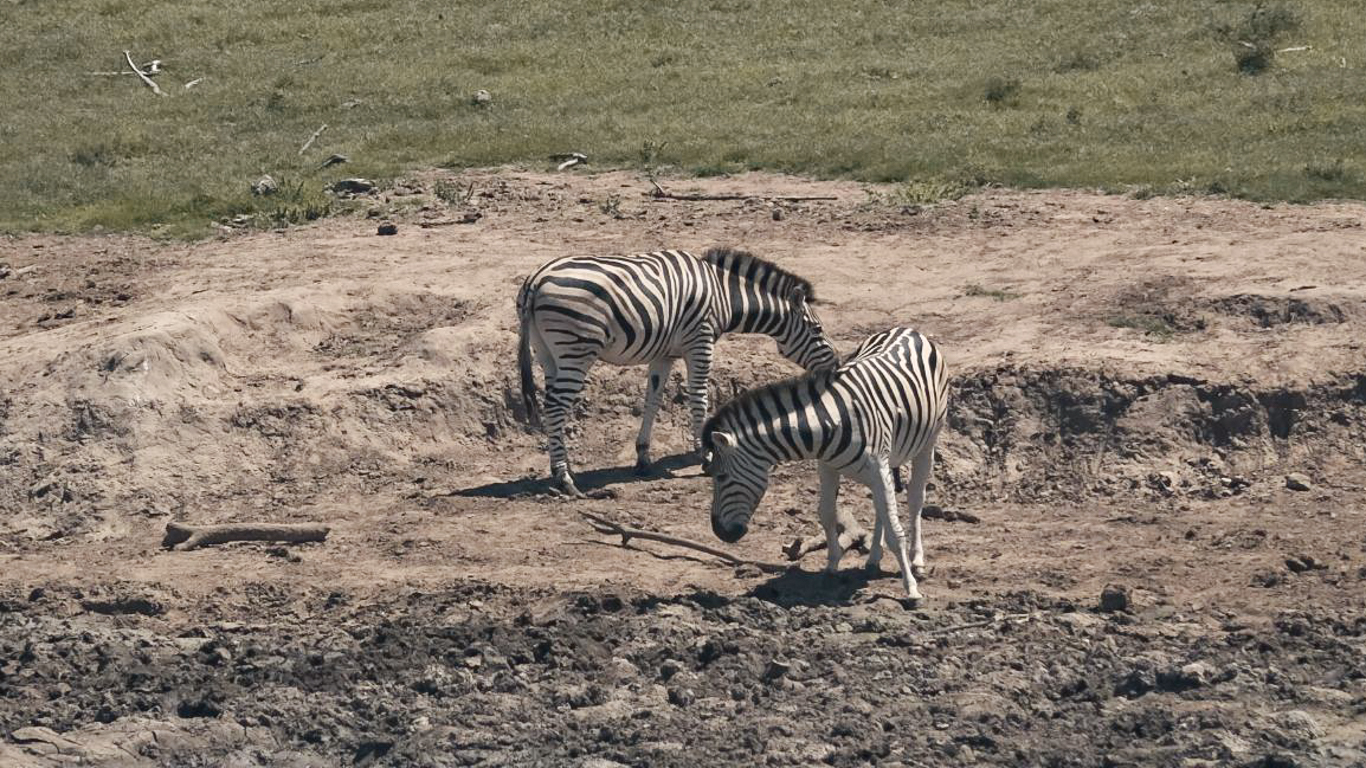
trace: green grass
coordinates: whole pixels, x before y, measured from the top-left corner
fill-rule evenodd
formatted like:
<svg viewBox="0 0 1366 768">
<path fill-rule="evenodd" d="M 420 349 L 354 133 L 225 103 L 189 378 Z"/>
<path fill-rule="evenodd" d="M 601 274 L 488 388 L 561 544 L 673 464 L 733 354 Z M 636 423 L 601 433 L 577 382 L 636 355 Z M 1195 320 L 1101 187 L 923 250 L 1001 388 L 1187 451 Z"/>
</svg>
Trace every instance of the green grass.
<svg viewBox="0 0 1366 768">
<path fill-rule="evenodd" d="M 1112 327 L 1137 330 L 1160 341 L 1169 341 L 1176 332 L 1176 328 L 1164 318 L 1156 315 L 1142 314 L 1134 315 L 1116 315 L 1107 319 L 1107 324 Z"/>
<path fill-rule="evenodd" d="M 989 289 L 979 284 L 968 284 L 964 290 L 964 295 L 968 297 L 987 297 L 992 298 L 999 302 L 1020 298 L 1021 294 L 1016 293 L 1001 289 Z"/>
<path fill-rule="evenodd" d="M 212 220 L 255 212 L 285 220 L 326 208 L 325 182 L 356 174 L 382 181 L 422 166 L 467 167 L 514 163 L 546 168 L 549 153 L 582 150 L 597 168 L 644 166 L 704 176 L 760 168 L 821 176 L 905 183 L 913 199 L 957 191 L 965 180 L 1021 186 L 1094 187 L 1159 194 L 1215 191 L 1262 201 L 1366 196 L 1366 19 L 1357 0 L 1304 0 L 1259 6 L 1235 0 L 1094 0 L 948 0 L 932 3 L 730 0 L 429 3 L 302 0 L 285 4 L 190 0 L 0 0 L 0 231 L 127 229 L 191 236 L 206 233 Z M 163 59 L 165 98 L 157 98 L 130 76 L 93 76 L 87 72 L 121 69 L 124 47 L 140 61 Z M 248 185 L 263 173 L 300 183 L 295 201 L 251 197 Z M 1271 54 L 1253 76 L 1239 59 L 1246 49 Z M 348 164 L 318 171 L 318 162 L 335 151 L 351 157 Z M 322 122 L 330 126 L 303 158 L 297 149 Z M 492 93 L 490 104 L 473 103 L 478 88 Z M 1302 44 L 1310 51 L 1276 53 Z"/>
</svg>

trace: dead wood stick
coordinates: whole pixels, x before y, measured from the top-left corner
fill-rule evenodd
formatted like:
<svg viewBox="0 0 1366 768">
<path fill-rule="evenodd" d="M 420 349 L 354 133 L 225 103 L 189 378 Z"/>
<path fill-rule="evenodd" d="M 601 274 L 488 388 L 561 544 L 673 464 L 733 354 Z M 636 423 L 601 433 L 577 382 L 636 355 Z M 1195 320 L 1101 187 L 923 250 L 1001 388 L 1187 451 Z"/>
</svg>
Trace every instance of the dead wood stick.
<svg viewBox="0 0 1366 768">
<path fill-rule="evenodd" d="M 667 192 L 655 182 L 655 190 L 643 194 L 658 200 L 693 201 L 734 201 L 754 199 L 774 200 L 788 202 L 817 201 L 834 201 L 840 198 L 833 196 L 785 196 L 762 194 L 679 194 Z"/>
<path fill-rule="evenodd" d="M 825 533 L 805 537 L 800 537 L 784 548 L 783 552 L 789 561 L 796 561 L 812 552 L 827 549 L 828 543 Z M 851 530 L 842 530 L 839 535 L 839 544 L 842 551 L 847 552 L 852 549 L 861 552 L 868 552 L 870 535 L 865 529 L 856 528 Z"/>
<path fill-rule="evenodd" d="M 152 79 L 146 75 L 143 71 L 134 64 L 129 51 L 125 50 L 124 52 L 128 64 L 135 74 L 156 94 L 160 96 L 165 96 L 165 94 Z"/>
<path fill-rule="evenodd" d="M 323 541 L 331 530 L 328 526 L 319 524 L 277 524 L 257 523 L 193 526 L 175 522 L 168 522 L 162 544 L 163 547 L 182 551 L 234 541 L 265 541 L 295 543 Z"/>
<path fill-rule="evenodd" d="M 1019 622 L 1038 617 L 1038 612 L 997 615 L 987 619 L 932 629 L 928 630 L 925 634 L 933 635 L 946 634 L 967 629 L 986 627 L 999 623 L 1014 622 Z"/>
<path fill-rule="evenodd" d="M 302 156 L 320 135 L 328 128 L 328 124 L 324 123 L 312 134 L 299 150 L 298 155 Z"/>
<path fill-rule="evenodd" d="M 632 538 L 648 540 L 695 550 L 715 557 L 737 566 L 746 565 L 754 566 L 765 572 L 776 573 L 787 571 L 789 566 L 742 559 L 722 550 L 685 539 L 623 526 L 587 512 L 580 512 L 592 528 L 603 534 L 622 536 L 621 546 L 626 547 Z"/>
</svg>

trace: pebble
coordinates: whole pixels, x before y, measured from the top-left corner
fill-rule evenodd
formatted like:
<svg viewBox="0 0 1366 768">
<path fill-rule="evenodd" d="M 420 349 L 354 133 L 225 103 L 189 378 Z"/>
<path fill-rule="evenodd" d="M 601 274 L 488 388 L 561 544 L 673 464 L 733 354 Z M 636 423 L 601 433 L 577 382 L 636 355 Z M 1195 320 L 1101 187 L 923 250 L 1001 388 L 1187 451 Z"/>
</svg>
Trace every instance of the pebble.
<svg viewBox="0 0 1366 768">
<path fill-rule="evenodd" d="M 1128 612 L 1132 606 L 1129 593 L 1126 587 L 1111 584 L 1105 587 L 1100 595 L 1099 608 L 1102 612 L 1110 613 L 1119 612 Z"/>
<path fill-rule="evenodd" d="M 1312 485 L 1310 480 L 1304 473 L 1291 473 L 1286 476 L 1285 481 L 1286 488 L 1295 491 L 1308 491 L 1312 489 Z"/>
</svg>

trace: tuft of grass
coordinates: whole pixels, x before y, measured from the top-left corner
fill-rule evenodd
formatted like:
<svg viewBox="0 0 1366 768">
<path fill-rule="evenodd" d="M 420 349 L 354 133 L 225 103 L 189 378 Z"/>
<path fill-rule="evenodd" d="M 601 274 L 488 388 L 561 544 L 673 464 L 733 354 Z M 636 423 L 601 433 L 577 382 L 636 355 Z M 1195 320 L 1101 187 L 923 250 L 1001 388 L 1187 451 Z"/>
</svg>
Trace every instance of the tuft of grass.
<svg viewBox="0 0 1366 768">
<path fill-rule="evenodd" d="M 990 289 L 976 283 L 965 286 L 964 291 L 964 296 L 969 297 L 986 297 L 994 299 L 999 302 L 1020 298 L 1021 294 L 1016 293 L 1001 289 Z"/>
<path fill-rule="evenodd" d="M 949 0 L 933 3 L 777 0 L 624 4 L 479 0 L 453 7 L 416 0 L 270 3 L 179 3 L 168 0 L 66 0 L 6 3 L 0 30 L 0 232 L 136 230 L 171 236 L 203 236 L 225 217 L 297 218 L 349 207 L 324 200 L 322 189 L 340 177 L 398 178 L 418 168 L 544 164 L 545 156 L 573 149 L 593 157 L 593 169 L 668 167 L 705 176 L 757 169 L 879 182 L 910 179 L 907 200 L 942 199 L 985 182 L 1027 187 L 1149 188 L 1156 194 L 1212 191 L 1261 201 L 1365 197 L 1366 113 L 1366 83 L 1358 51 L 1366 49 L 1366 19 L 1358 0 L 1272 1 L 1206 0 L 1161 4 L 1108 0 L 1079 3 Z M 311 203 L 252 199 L 248 186 L 263 174 L 294 179 Z M 138 62 L 162 59 L 159 98 L 133 77 L 85 74 L 124 69 L 125 46 Z M 1244 42 L 1272 51 L 1273 65 L 1256 78 L 1241 75 L 1229 55 Z M 330 128 L 300 157 L 301 144 L 324 122 Z M 347 165 L 318 168 L 334 152 L 350 157 Z M 470 100 L 481 89 L 494 97 L 482 107 Z M 1273 53 L 1303 43 L 1310 52 Z M 126 43 L 110 47 L 110 28 Z M 1339 174 L 1322 159 L 1342 160 Z"/>
<path fill-rule="evenodd" d="M 1176 328 L 1166 319 L 1160 316 L 1147 314 L 1122 314 L 1109 317 L 1106 322 L 1110 327 L 1132 329 L 1142 331 L 1145 335 L 1153 337 L 1159 341 L 1169 341 L 1176 332 Z"/>
<path fill-rule="evenodd" d="M 995 107 L 1014 106 L 1018 104 L 1019 93 L 1022 86 L 1021 81 L 1017 78 L 992 77 L 987 80 L 984 89 L 984 98 L 987 103 Z"/>
</svg>

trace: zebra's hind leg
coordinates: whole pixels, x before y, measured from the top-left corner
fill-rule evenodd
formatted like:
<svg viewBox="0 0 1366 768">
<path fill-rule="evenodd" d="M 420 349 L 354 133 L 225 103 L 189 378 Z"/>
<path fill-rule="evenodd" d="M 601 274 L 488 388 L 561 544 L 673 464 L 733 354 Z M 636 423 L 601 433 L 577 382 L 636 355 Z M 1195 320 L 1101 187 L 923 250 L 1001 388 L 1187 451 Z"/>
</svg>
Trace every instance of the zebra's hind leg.
<svg viewBox="0 0 1366 768">
<path fill-rule="evenodd" d="M 907 501 L 910 513 L 911 567 L 913 575 L 919 579 L 924 579 L 927 574 L 925 563 L 925 555 L 922 540 L 922 520 L 921 515 L 925 497 L 925 491 L 932 472 L 935 441 L 932 439 L 913 460 L 910 479 L 907 485 Z"/>
<path fill-rule="evenodd" d="M 650 451 L 653 425 L 662 399 L 662 392 L 671 372 L 674 360 L 666 357 L 650 362 L 641 426 L 635 444 L 637 458 L 634 470 L 639 475 L 648 474 L 650 462 Z"/>
<path fill-rule="evenodd" d="M 547 376 L 545 391 L 544 424 L 548 437 L 548 448 L 552 480 L 564 494 L 582 499 L 584 495 L 576 486 L 570 469 L 568 451 L 565 439 L 566 422 L 584 386 L 586 373 L 593 360 L 589 358 L 581 368 L 558 367 L 552 376 Z"/>
<path fill-rule="evenodd" d="M 892 549 L 897 559 L 907 597 L 912 600 L 922 599 L 915 576 L 912 571 L 905 530 L 898 515 L 892 468 L 884 457 L 870 462 L 864 473 L 865 481 L 871 488 L 878 521 L 874 528 L 881 527 L 885 533 L 887 546 Z"/>
</svg>

